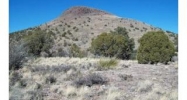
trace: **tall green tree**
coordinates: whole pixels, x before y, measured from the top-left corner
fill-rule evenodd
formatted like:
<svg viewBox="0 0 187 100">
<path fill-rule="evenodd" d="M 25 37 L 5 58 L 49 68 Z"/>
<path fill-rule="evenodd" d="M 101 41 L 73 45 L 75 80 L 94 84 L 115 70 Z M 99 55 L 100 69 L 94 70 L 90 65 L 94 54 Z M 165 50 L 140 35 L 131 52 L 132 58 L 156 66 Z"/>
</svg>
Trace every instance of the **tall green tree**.
<svg viewBox="0 0 187 100">
<path fill-rule="evenodd" d="M 169 39 L 167 35 L 162 31 L 156 31 L 158 32 L 151 31 L 153 32 L 149 32 L 143 35 L 142 38 L 139 39 L 140 47 L 139 45 L 137 56 L 138 62 L 141 63 L 145 64 L 150 63 L 152 64 L 160 62 L 160 63 L 164 63 L 166 64 L 169 60 L 170 62 L 171 58 L 174 54 L 175 50 L 174 45 Z"/>
<path fill-rule="evenodd" d="M 26 44 L 29 49 L 29 50 L 28 52 L 36 56 L 39 56 L 41 52 L 45 52 L 49 54 L 50 53 L 49 50 L 52 46 L 53 42 L 53 40 L 51 36 L 52 36 L 52 32 L 47 32 L 39 28 L 37 29 L 32 31 L 29 35 L 25 37 Z"/>
<path fill-rule="evenodd" d="M 116 57 L 122 59 L 129 59 L 133 51 L 134 45 L 134 40 L 129 38 L 128 34 L 127 33 L 125 28 L 117 27 L 119 28 L 117 28 L 113 31 L 112 31 L 109 33 L 102 33 L 101 35 L 97 36 L 97 38 L 92 41 L 91 46 L 91 52 L 95 54 L 96 55 L 110 57 Z"/>
</svg>

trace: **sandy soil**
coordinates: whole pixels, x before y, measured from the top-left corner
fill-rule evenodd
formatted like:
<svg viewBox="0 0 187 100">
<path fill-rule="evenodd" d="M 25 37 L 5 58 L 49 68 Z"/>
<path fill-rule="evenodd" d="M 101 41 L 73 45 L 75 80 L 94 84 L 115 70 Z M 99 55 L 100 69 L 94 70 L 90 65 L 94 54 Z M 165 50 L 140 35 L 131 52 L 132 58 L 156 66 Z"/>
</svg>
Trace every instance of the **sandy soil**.
<svg viewBox="0 0 187 100">
<path fill-rule="evenodd" d="M 10 81 L 12 84 L 14 80 L 15 84 L 10 85 L 10 100 L 18 100 L 22 99 L 27 100 L 29 99 L 34 100 L 43 100 L 41 99 L 48 100 L 178 100 L 178 62 L 172 62 L 167 65 L 159 64 L 155 65 L 143 64 L 138 64 L 137 61 L 133 60 L 126 61 L 122 60 L 116 60 L 118 64 L 111 69 L 103 70 L 98 70 L 98 66 L 100 66 L 99 61 L 104 60 L 106 61 L 111 59 L 107 58 L 63 58 L 56 57 L 52 58 L 38 58 L 34 60 L 31 60 L 25 64 L 23 68 L 10 74 Z M 75 82 L 82 78 L 89 76 L 91 74 L 96 74 L 102 77 L 107 82 L 104 84 L 94 84 L 90 86 L 83 85 L 79 87 L 76 86 Z M 14 78 L 16 72 L 20 78 L 16 77 L 17 80 Z M 51 80 L 55 78 L 55 81 Z"/>
</svg>

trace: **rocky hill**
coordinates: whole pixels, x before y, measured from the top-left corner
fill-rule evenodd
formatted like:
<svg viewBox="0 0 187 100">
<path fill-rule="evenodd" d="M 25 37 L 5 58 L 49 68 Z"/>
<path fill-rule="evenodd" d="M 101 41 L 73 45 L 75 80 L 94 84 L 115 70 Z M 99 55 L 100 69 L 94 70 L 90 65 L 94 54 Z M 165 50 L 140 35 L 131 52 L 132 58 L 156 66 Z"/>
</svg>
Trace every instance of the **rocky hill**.
<svg viewBox="0 0 187 100">
<path fill-rule="evenodd" d="M 138 40 L 140 38 L 147 32 L 150 31 L 155 31 L 162 30 L 161 28 L 155 27 L 149 24 L 139 21 L 132 19 L 126 18 L 122 18 L 104 11 L 92 8 L 80 6 L 76 6 L 78 7 L 73 7 L 68 9 L 61 15 L 57 18 L 51 21 L 50 21 L 36 27 L 40 27 L 43 30 L 49 31 L 53 31 L 55 33 L 55 37 L 54 39 L 55 43 L 53 46 L 52 51 L 58 52 L 57 51 L 58 49 L 63 47 L 63 51 L 68 51 L 70 45 L 75 43 L 78 46 L 83 50 L 87 51 L 87 50 L 90 46 L 92 39 L 93 39 L 98 35 L 104 32 L 109 32 L 114 30 L 115 28 L 120 27 L 125 27 L 129 33 L 129 36 L 135 40 L 135 49 L 137 49 L 139 45 Z M 24 30 L 14 33 L 20 34 L 20 39 L 23 34 L 29 33 L 28 32 L 33 30 L 35 28 L 31 28 Z M 175 34 L 169 31 L 167 31 L 163 30 L 169 36 L 171 40 L 174 40 Z"/>
</svg>

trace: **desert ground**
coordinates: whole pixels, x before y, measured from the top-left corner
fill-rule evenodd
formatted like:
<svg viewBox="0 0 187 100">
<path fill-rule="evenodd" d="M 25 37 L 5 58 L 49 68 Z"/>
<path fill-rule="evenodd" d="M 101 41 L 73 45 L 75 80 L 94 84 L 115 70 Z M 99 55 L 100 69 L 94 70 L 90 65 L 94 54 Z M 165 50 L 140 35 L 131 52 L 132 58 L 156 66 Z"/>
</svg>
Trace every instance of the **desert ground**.
<svg viewBox="0 0 187 100">
<path fill-rule="evenodd" d="M 153 64 L 155 65 L 147 64 L 140 64 L 135 60 L 122 60 L 111 58 L 80 58 L 58 57 L 53 57 L 47 58 L 41 57 L 30 60 L 24 64 L 22 68 L 16 71 L 10 71 L 10 83 L 9 87 L 10 91 L 10 100 L 178 100 L 178 62 L 171 62 L 167 65 L 161 64 Z"/>
</svg>

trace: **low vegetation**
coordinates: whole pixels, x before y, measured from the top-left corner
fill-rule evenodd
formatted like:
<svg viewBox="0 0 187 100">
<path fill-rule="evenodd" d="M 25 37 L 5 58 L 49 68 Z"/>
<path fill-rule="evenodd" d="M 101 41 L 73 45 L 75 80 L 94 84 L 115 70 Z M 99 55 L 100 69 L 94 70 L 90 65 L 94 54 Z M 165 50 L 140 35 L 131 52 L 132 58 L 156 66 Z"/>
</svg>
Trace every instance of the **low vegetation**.
<svg viewBox="0 0 187 100">
<path fill-rule="evenodd" d="M 22 77 L 22 75 L 21 74 L 17 72 L 11 71 L 9 77 L 9 82 L 10 80 L 9 84 L 10 86 L 14 86 L 16 82 L 20 81 Z"/>
<path fill-rule="evenodd" d="M 100 64 L 98 66 L 98 70 L 103 70 L 112 69 L 116 67 L 118 63 L 119 62 L 115 59 L 112 59 L 108 60 L 100 60 L 98 64 Z"/>
<path fill-rule="evenodd" d="M 163 100 L 160 98 L 169 98 L 173 100 L 177 100 L 177 69 L 175 69 L 173 65 L 158 66 L 152 65 L 145 65 L 139 64 L 135 61 L 118 60 L 116 65 L 114 64 L 117 69 L 115 68 L 111 70 L 104 70 L 98 71 L 97 69 L 98 63 L 102 60 L 99 58 L 82 58 L 56 57 L 50 57 L 46 58 L 42 57 L 34 60 L 30 60 L 23 68 L 16 71 L 11 71 L 9 79 L 10 81 L 10 100 L 18 99 L 31 100 L 48 100 L 53 99 L 60 100 L 58 99 L 79 100 L 89 100 L 95 98 L 98 100 L 116 100 L 114 99 L 124 100 L 128 99 L 133 100 L 145 99 L 147 100 L 155 97 L 157 98 L 152 100 Z M 104 60 L 109 62 L 112 59 L 108 58 L 103 59 Z M 134 98 L 134 93 L 139 94 Z M 127 64 L 130 67 L 122 67 Z M 162 82 L 156 81 L 158 77 L 160 81 Z M 170 67 L 166 69 L 164 67 Z M 110 62 L 115 62 L 114 60 Z"/>
<path fill-rule="evenodd" d="M 80 49 L 81 48 L 76 45 L 76 44 L 72 44 L 74 45 L 71 45 L 70 50 L 70 56 L 73 57 L 83 57 L 87 54 L 85 52 Z"/>
<path fill-rule="evenodd" d="M 45 80 L 47 84 L 52 84 L 56 82 L 56 78 L 53 76 L 49 76 L 45 78 L 47 79 Z"/>
<path fill-rule="evenodd" d="M 83 85 L 91 87 L 93 85 L 98 85 L 98 84 L 102 85 L 107 83 L 107 79 L 97 74 L 91 74 L 85 77 L 82 77 L 75 81 L 74 83 L 75 83 L 77 87 L 79 87 Z"/>
</svg>

